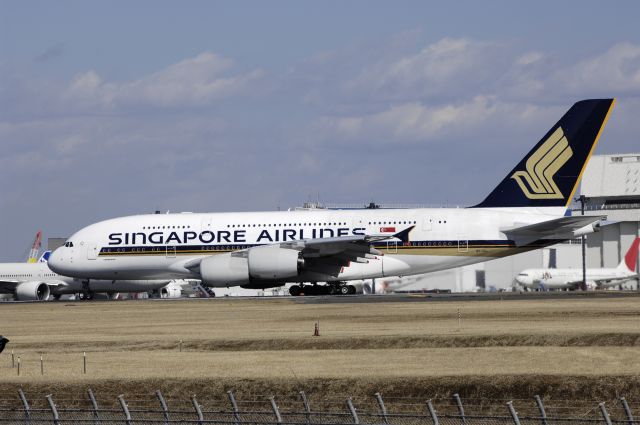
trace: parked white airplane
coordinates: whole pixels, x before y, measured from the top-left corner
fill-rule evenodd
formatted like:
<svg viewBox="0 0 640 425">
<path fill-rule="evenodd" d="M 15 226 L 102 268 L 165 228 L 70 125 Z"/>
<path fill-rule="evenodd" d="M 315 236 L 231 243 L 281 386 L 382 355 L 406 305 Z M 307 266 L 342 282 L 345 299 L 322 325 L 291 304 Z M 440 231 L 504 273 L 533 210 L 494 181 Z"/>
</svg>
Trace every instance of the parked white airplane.
<svg viewBox="0 0 640 425">
<path fill-rule="evenodd" d="M 240 286 L 248 288 L 264 288 L 280 286 L 287 282 L 332 282 L 332 291 L 338 292 L 342 281 L 431 272 L 489 260 L 539 248 L 594 231 L 601 217 L 567 216 L 566 212 L 581 175 L 614 104 L 613 98 L 577 102 L 481 203 L 471 208 L 439 209 L 382 209 L 290 211 L 278 212 L 142 215 L 111 219 L 88 226 L 74 234 L 65 245 L 54 252 L 49 265 L 57 273 L 85 279 L 129 279 L 194 278 L 211 287 Z M 294 285 L 290 292 L 295 295 L 301 292 L 300 286 Z"/>
<path fill-rule="evenodd" d="M 523 271 L 516 276 L 515 281 L 521 286 L 528 289 L 542 290 L 553 289 L 577 289 L 581 285 L 583 278 L 583 274 L 582 269 L 563 269 L 545 268 L 543 269 L 527 269 Z M 636 268 L 640 238 L 636 238 L 632 243 L 624 258 L 616 268 L 598 268 L 586 269 L 587 288 L 598 289 L 616 286 L 639 277 L 636 272 Z"/>
<path fill-rule="evenodd" d="M 148 280 L 92 280 L 73 278 L 59 275 L 51 270 L 46 262 L 51 251 L 46 251 L 37 263 L 0 263 L 0 293 L 11 294 L 18 300 L 47 300 L 50 295 L 57 299 L 62 295 L 69 294 L 83 293 L 90 297 L 95 293 L 142 292 L 160 290 L 172 282 L 172 279 Z M 176 297 L 177 291 L 172 287 L 171 293 L 172 297 Z"/>
</svg>

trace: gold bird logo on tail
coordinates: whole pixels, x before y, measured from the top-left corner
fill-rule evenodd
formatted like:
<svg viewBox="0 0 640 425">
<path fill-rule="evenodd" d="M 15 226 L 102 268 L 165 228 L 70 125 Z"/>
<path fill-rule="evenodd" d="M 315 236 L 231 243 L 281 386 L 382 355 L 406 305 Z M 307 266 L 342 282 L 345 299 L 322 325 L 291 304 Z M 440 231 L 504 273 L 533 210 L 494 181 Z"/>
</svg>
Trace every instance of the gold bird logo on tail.
<svg viewBox="0 0 640 425">
<path fill-rule="evenodd" d="M 525 196 L 530 199 L 550 199 L 565 198 L 553 179 L 558 170 L 572 157 L 573 152 L 561 127 L 558 127 L 551 135 L 529 158 L 526 162 L 526 171 L 517 171 L 510 177 L 515 179 Z"/>
</svg>

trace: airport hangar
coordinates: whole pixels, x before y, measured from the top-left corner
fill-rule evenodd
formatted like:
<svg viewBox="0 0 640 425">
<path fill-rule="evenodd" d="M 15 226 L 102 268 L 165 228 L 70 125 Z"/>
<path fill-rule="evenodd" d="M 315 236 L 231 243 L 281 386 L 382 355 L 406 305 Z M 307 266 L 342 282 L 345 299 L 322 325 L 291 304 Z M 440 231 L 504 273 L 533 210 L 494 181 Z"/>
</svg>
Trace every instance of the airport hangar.
<svg viewBox="0 0 640 425">
<path fill-rule="evenodd" d="M 580 192 L 585 198 L 585 215 L 607 215 L 607 224 L 597 232 L 586 236 L 586 264 L 588 268 L 617 267 L 634 239 L 640 235 L 640 153 L 592 156 L 583 175 Z M 511 290 L 515 276 L 524 269 L 553 267 L 582 269 L 581 239 L 575 239 L 546 248 L 491 261 L 439 272 L 399 279 L 379 279 L 378 289 L 386 282 L 397 292 L 406 292 L 434 290 L 449 290 L 453 292 L 465 292 L 479 290 Z M 581 203 L 576 201 L 571 206 L 573 215 L 581 215 Z M 638 288 L 638 279 L 624 284 L 626 288 Z"/>
</svg>

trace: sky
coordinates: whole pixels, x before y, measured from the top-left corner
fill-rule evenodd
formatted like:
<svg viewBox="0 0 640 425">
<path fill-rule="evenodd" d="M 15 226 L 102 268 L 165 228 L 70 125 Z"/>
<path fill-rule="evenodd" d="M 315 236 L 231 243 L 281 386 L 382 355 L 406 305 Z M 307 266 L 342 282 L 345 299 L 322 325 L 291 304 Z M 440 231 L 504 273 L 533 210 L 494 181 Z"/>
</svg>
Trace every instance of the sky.
<svg viewBox="0 0 640 425">
<path fill-rule="evenodd" d="M 595 97 L 614 97 L 618 100 L 595 154 L 640 152 L 640 4 L 636 1 L 437 2 L 421 1 L 86 1 L 0 1 L 0 261 L 24 261 L 36 231 L 42 229 L 45 237 L 65 237 L 93 222 L 120 216 L 161 211 L 217 212 L 287 209 L 315 199 L 327 203 L 409 203 L 435 206 L 471 205 L 482 200 L 576 100 Z"/>
</svg>

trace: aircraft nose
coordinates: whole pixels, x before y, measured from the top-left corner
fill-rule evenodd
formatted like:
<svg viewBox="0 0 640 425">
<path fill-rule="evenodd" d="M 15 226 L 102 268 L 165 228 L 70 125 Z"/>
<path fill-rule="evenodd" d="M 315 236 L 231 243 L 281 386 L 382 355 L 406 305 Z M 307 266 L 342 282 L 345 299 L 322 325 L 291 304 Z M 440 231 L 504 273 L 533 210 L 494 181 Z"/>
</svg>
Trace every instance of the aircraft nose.
<svg viewBox="0 0 640 425">
<path fill-rule="evenodd" d="M 53 251 L 49 257 L 48 264 L 49 268 L 54 272 L 60 274 L 64 274 L 67 272 L 70 265 L 68 261 L 65 262 L 64 255 L 64 247 L 60 247 Z"/>
</svg>

